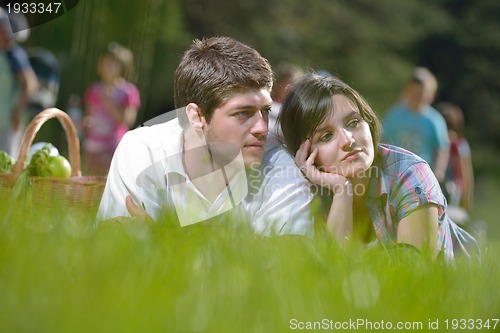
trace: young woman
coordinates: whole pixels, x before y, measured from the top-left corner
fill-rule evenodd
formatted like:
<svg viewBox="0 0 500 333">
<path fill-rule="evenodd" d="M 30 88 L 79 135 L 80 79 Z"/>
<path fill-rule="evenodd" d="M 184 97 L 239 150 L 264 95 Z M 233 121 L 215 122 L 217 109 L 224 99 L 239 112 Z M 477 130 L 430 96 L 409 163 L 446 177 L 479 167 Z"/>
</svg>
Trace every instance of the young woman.
<svg viewBox="0 0 500 333">
<path fill-rule="evenodd" d="M 448 134 L 450 141 L 450 150 L 447 170 L 445 176 L 445 184 L 448 195 L 447 200 L 450 206 L 461 207 L 467 212 L 471 212 L 473 197 L 474 180 L 471 154 L 471 150 L 468 141 L 463 133 L 464 125 L 464 115 L 462 109 L 456 104 L 449 102 L 441 102 L 436 107 L 438 111 L 442 114 L 446 122 L 448 129 Z"/>
<path fill-rule="evenodd" d="M 333 196 L 326 225 L 338 241 L 344 242 L 352 238 L 359 239 L 367 243 L 393 244 L 397 243 L 411 245 L 435 259 L 440 253 L 448 260 L 452 260 L 456 252 L 463 252 L 470 256 L 479 254 L 476 241 L 449 219 L 446 213 L 446 202 L 436 179 L 428 164 L 418 156 L 401 148 L 380 143 L 381 126 L 378 117 L 363 98 L 349 86 L 335 77 L 325 77 L 314 74 L 308 74 L 291 87 L 283 103 L 278 120 L 286 146 L 305 175 L 312 183 L 328 188 Z"/>
</svg>

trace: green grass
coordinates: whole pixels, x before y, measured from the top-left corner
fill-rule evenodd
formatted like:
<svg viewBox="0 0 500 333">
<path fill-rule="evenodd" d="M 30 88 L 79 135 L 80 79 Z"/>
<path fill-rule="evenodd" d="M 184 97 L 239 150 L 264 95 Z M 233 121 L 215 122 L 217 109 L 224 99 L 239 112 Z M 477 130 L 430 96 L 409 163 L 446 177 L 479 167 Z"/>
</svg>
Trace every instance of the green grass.
<svg viewBox="0 0 500 333">
<path fill-rule="evenodd" d="M 287 332 L 313 321 L 322 323 L 364 320 L 374 325 L 402 322 L 422 322 L 422 328 L 405 331 L 427 331 L 429 322 L 439 320 L 439 331 L 446 331 L 445 320 L 460 319 L 491 319 L 500 317 L 500 268 L 498 256 L 500 244 L 493 241 L 483 244 L 483 264 L 459 260 L 454 267 L 431 263 L 407 251 L 370 251 L 354 246 L 348 249 L 339 249 L 328 239 L 311 240 L 300 237 L 265 238 L 256 236 L 239 226 L 227 227 L 199 225 L 185 228 L 175 227 L 164 221 L 154 226 L 131 224 L 92 226 L 92 216 L 53 210 L 32 210 L 5 204 L 0 209 L 0 332 Z M 365 324 L 352 331 L 376 331 Z"/>
<path fill-rule="evenodd" d="M 491 144 L 477 141 L 472 143 L 472 153 L 475 177 L 474 204 L 472 215 L 472 220 L 480 225 L 471 225 L 471 229 L 478 227 L 483 230 L 489 240 L 500 242 L 500 223 L 498 223 L 500 214 L 500 158 L 498 149 Z"/>
</svg>

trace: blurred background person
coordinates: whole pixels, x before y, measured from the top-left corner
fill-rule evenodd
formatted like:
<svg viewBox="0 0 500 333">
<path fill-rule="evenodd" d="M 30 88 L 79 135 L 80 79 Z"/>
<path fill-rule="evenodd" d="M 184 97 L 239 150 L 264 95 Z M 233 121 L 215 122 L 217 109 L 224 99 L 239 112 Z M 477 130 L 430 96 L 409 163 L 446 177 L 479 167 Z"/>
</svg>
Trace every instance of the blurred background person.
<svg viewBox="0 0 500 333">
<path fill-rule="evenodd" d="M 444 180 L 447 165 L 450 145 L 445 121 L 439 112 L 431 106 L 436 94 L 437 88 L 437 81 L 435 77 L 428 69 L 421 67 L 416 67 L 403 90 L 402 100 L 389 109 L 383 117 L 383 138 L 386 142 L 406 149 L 422 157 L 431 167 L 436 177 L 441 184 Z"/>
<path fill-rule="evenodd" d="M 97 66 L 97 71 L 100 81 L 92 84 L 87 90 L 84 97 L 85 109 L 84 127 L 85 131 L 84 148 L 87 167 L 90 174 L 97 175 L 107 175 L 112 156 L 121 138 L 135 123 L 140 102 L 140 95 L 136 86 L 128 81 L 133 65 L 133 56 L 132 51 L 116 42 L 111 42 L 99 58 Z"/>
<path fill-rule="evenodd" d="M 442 114 L 448 127 L 448 134 L 450 141 L 450 149 L 448 165 L 445 176 L 444 191 L 450 207 L 454 207 L 457 222 L 466 223 L 470 214 L 473 203 L 474 179 L 470 145 L 463 134 L 464 124 L 464 117 L 462 109 L 456 104 L 448 102 L 442 102 L 436 105 L 437 110 Z"/>
<path fill-rule="evenodd" d="M 36 92 L 38 88 L 38 79 L 31 66 L 26 53 L 18 43 L 26 40 L 29 36 L 28 22 L 22 14 L 9 14 L 0 7 L 0 150 L 6 151 L 12 156 L 17 158 L 19 148 L 24 130 L 24 111 L 28 104 L 30 99 Z"/>
<path fill-rule="evenodd" d="M 274 82 L 273 87 L 271 92 L 271 96 L 273 100 L 271 111 L 269 115 L 269 122 L 268 124 L 270 133 L 277 137 L 280 137 L 280 131 L 276 123 L 277 118 L 283 101 L 286 95 L 287 88 L 296 80 L 302 76 L 304 72 L 299 66 L 289 63 L 284 62 L 277 65 L 274 71 Z M 271 136 L 268 140 L 272 140 Z"/>
<path fill-rule="evenodd" d="M 39 83 L 39 87 L 35 94 L 30 99 L 28 110 L 28 116 L 32 118 L 44 109 L 56 106 L 59 90 L 60 68 L 59 61 L 51 51 L 43 47 L 35 47 L 27 49 L 27 52 L 29 61 L 37 77 Z"/>
<path fill-rule="evenodd" d="M 84 139 L 84 133 L 83 120 L 84 114 L 83 114 L 81 98 L 78 94 L 71 94 L 68 99 L 66 107 L 66 111 L 70 117 L 74 124 L 77 131 L 78 138 L 82 142 Z"/>
</svg>

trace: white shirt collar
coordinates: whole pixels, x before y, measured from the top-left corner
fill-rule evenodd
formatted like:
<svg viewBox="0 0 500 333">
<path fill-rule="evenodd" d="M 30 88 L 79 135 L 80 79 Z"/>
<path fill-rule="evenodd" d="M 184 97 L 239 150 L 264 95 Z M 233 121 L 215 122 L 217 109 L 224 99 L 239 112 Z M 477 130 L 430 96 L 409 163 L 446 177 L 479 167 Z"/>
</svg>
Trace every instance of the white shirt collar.
<svg viewBox="0 0 500 333">
<path fill-rule="evenodd" d="M 232 209 L 233 209 L 247 198 L 248 192 L 248 183 L 242 154 L 241 152 L 227 165 L 210 173 L 198 178 L 212 183 L 219 182 L 219 187 L 224 187 L 224 189 L 216 198 L 214 202 L 210 202 L 193 183 L 185 171 L 183 160 L 184 138 L 183 130 L 178 123 L 177 119 L 174 120 L 171 136 L 171 148 L 167 152 L 167 157 L 165 165 L 165 175 L 169 191 L 172 197 L 179 221 L 182 226 L 188 225 L 203 221 Z M 230 169 L 237 170 L 231 179 L 226 179 Z"/>
</svg>

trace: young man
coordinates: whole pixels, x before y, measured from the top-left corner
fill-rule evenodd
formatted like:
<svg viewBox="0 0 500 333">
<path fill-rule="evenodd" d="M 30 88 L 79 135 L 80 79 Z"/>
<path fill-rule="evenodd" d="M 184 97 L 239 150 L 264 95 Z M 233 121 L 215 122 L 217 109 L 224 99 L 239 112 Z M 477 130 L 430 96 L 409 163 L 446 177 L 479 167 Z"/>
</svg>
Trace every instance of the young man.
<svg viewBox="0 0 500 333">
<path fill-rule="evenodd" d="M 383 122 L 383 138 L 389 143 L 407 149 L 423 158 L 431 167 L 435 175 L 439 182 L 443 182 L 448 159 L 449 143 L 446 124 L 442 116 L 431 105 L 435 97 L 437 86 L 437 82 L 435 77 L 428 69 L 421 67 L 417 67 L 414 71 L 412 76 L 405 86 L 403 100 L 399 103 L 395 105 L 384 115 Z"/>
<path fill-rule="evenodd" d="M 299 171 L 291 157 L 278 145 L 266 144 L 268 131 L 268 114 L 272 106 L 271 92 L 273 76 L 269 63 L 255 50 L 233 39 L 226 37 L 215 37 L 195 41 L 185 53 L 175 73 L 174 94 L 178 117 L 170 121 L 130 131 L 124 136 L 114 155 L 98 214 L 99 220 L 131 215 L 143 219 L 147 215 L 157 220 L 164 211 L 176 212 L 167 218 L 177 217 L 181 226 L 202 222 L 210 219 L 223 220 L 227 223 L 240 221 L 247 222 L 255 232 L 268 235 L 275 234 L 291 234 L 312 235 L 313 231 L 310 204 L 313 196 L 310 191 L 309 184 Z"/>
<path fill-rule="evenodd" d="M 288 87 L 292 84 L 298 79 L 304 75 L 304 71 L 299 67 L 291 63 L 281 63 L 276 66 L 274 71 L 275 75 L 275 79 L 272 91 L 272 96 L 273 102 L 271 111 L 269 115 L 269 132 L 278 139 L 282 135 L 276 123 L 280 110 L 282 103 L 285 98 Z"/>
</svg>

